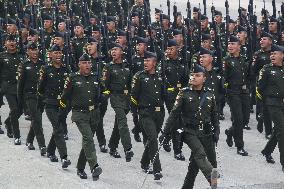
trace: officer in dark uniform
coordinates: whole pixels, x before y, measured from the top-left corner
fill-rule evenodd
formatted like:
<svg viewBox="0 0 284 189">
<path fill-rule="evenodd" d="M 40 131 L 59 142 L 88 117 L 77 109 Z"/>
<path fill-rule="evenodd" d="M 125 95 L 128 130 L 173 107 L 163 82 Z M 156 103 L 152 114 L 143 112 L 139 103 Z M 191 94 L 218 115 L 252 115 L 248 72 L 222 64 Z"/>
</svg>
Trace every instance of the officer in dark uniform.
<svg viewBox="0 0 284 189">
<path fill-rule="evenodd" d="M 147 173 L 154 173 L 154 180 L 160 180 L 163 176 L 161 172 L 161 166 L 159 158 L 158 149 L 158 142 L 157 138 L 162 126 L 165 114 L 164 105 L 164 90 L 163 83 L 161 78 L 156 70 L 157 58 L 156 54 L 149 52 L 145 53 L 144 66 L 144 71 L 140 71 L 135 74 L 132 81 L 131 99 L 131 103 L 138 108 L 139 118 L 143 131 L 144 135 L 144 143 L 145 149 L 142 156 L 141 162 L 141 168 Z M 150 170 L 149 163 L 153 164 L 153 170 Z"/>
<path fill-rule="evenodd" d="M 107 19 L 107 35 L 108 39 L 106 39 L 108 43 L 113 42 L 115 42 L 117 38 L 117 33 L 116 22 L 116 18 L 113 16 L 108 16 Z"/>
<path fill-rule="evenodd" d="M 82 179 L 87 179 L 87 175 L 84 170 L 87 161 L 88 161 L 92 174 L 93 180 L 97 180 L 102 171 L 97 162 L 96 150 L 93 138 L 97 125 L 99 121 L 99 87 L 97 77 L 92 71 L 92 63 L 90 58 L 88 54 L 83 54 L 79 59 L 79 71 L 75 73 L 70 74 L 70 78 L 66 78 L 65 83 L 64 89 L 62 97 L 60 101 L 61 108 L 66 108 L 66 101 L 71 101 L 72 111 L 72 121 L 75 122 L 79 130 L 82 135 L 82 148 L 79 157 L 77 165 L 77 172 L 78 176 Z"/>
<path fill-rule="evenodd" d="M 271 49 L 271 54 L 270 58 L 271 60 L 271 64 L 267 64 L 261 69 L 258 80 L 257 89 L 260 98 L 265 100 L 264 102 L 267 107 L 274 125 L 274 129 L 272 138 L 269 141 L 266 147 L 262 152 L 265 155 L 271 155 L 278 140 L 278 144 L 280 155 L 280 162 L 282 166 L 282 170 L 284 173 L 284 89 L 283 91 L 284 81 L 283 63 L 284 57 L 284 47 L 280 46 L 273 45 Z"/>
<path fill-rule="evenodd" d="M 185 88 L 180 91 L 178 95 L 174 106 L 170 114 L 165 126 L 164 132 L 162 136 L 167 138 L 175 124 L 175 122 L 181 114 L 184 124 L 184 132 L 183 141 L 188 145 L 192 152 L 191 153 L 190 161 L 187 174 L 182 189 L 192 189 L 194 185 L 195 179 L 200 169 L 205 177 L 211 185 L 216 184 L 216 180 L 211 179 L 213 175 L 213 168 L 217 167 L 215 148 L 215 142 L 217 145 L 220 131 L 217 110 L 214 94 L 204 88 L 204 84 L 206 80 L 206 70 L 199 65 L 195 65 L 191 74 L 190 81 L 190 88 Z"/>
<path fill-rule="evenodd" d="M 250 114 L 249 100 L 248 75 L 248 65 L 246 61 L 241 57 L 240 52 L 241 45 L 239 39 L 235 36 L 230 36 L 228 43 L 228 49 L 229 55 L 225 57 L 223 62 L 224 72 L 224 76 L 225 86 L 227 91 L 228 103 L 230 107 L 232 116 L 232 128 L 226 129 L 225 133 L 227 137 L 226 141 L 229 147 L 233 146 L 232 136 L 234 138 L 235 144 L 237 148 L 237 153 L 243 156 L 247 156 L 248 154 L 244 149 L 243 133 L 243 129 L 246 124 L 245 122 Z"/>
<path fill-rule="evenodd" d="M 34 137 L 38 138 L 37 139 L 41 154 L 43 157 L 46 153 L 46 149 L 45 140 L 42 127 L 42 114 L 37 107 L 37 84 L 39 77 L 39 72 L 41 68 L 44 64 L 39 58 L 39 52 L 38 48 L 36 44 L 32 42 L 30 42 L 27 47 L 28 58 L 25 62 L 20 64 L 18 68 L 18 84 L 17 91 L 19 106 L 22 107 L 24 102 L 26 103 L 31 115 L 31 126 L 27 137 L 26 144 L 29 150 L 34 150 L 35 148 L 33 144 Z"/>
<path fill-rule="evenodd" d="M 269 32 L 273 37 L 273 44 L 277 44 L 279 40 L 278 25 L 278 20 L 276 18 L 272 17 L 270 17 L 269 22 Z"/>
<path fill-rule="evenodd" d="M 127 123 L 127 118 L 126 116 L 129 111 L 130 103 L 130 93 L 131 77 L 129 68 L 127 66 L 127 62 L 121 58 L 123 53 L 122 48 L 119 44 L 115 43 L 111 43 L 111 52 L 112 60 L 109 64 L 104 67 L 103 72 L 102 83 L 104 87 L 103 95 L 110 95 L 110 101 L 111 105 L 115 112 L 115 121 L 113 130 L 109 141 L 110 155 L 116 158 L 120 158 L 121 157 L 117 150 L 119 142 L 120 138 L 124 149 L 126 161 L 129 162 L 134 154 L 131 149 L 132 147 L 129 129 Z"/>
<path fill-rule="evenodd" d="M 253 70 L 257 80 L 258 80 L 260 70 L 262 69 L 264 65 L 269 64 L 271 63 L 270 58 L 272 42 L 273 37 L 268 33 L 266 32 L 262 32 L 260 41 L 261 49 L 256 52 L 255 52 L 253 61 L 252 66 L 253 66 Z M 267 106 L 263 105 L 265 104 L 264 99 L 262 100 L 259 99 L 259 94 L 257 94 L 256 99 L 256 118 L 258 122 L 257 127 L 258 130 L 261 134 L 263 131 L 263 123 L 265 127 L 265 132 L 266 138 L 270 139 L 272 132 L 272 122 L 268 111 Z"/>
<path fill-rule="evenodd" d="M 0 53 L 0 77 L 1 89 L 1 93 L 4 94 L 8 102 L 10 110 L 9 117 L 5 120 L 5 124 L 7 129 L 7 136 L 10 138 L 15 138 L 14 145 L 20 145 L 21 143 L 20 137 L 19 122 L 18 120 L 22 113 L 22 109 L 18 105 L 19 101 L 17 97 L 17 71 L 19 64 L 23 62 L 23 58 L 21 54 L 17 50 L 17 42 L 15 36 L 11 35 L 8 35 L 5 40 L 5 47 L 8 50 Z"/>
<path fill-rule="evenodd" d="M 47 116 L 51 123 L 53 128 L 53 132 L 49 143 L 47 149 L 47 155 L 50 159 L 51 162 L 58 162 L 58 159 L 55 154 L 56 146 L 59 152 L 62 163 L 62 168 L 66 168 L 72 163 L 67 158 L 67 152 L 66 143 L 64 139 L 64 130 L 62 126 L 59 122 L 59 114 L 60 116 L 59 107 L 59 103 L 63 90 L 64 85 L 64 81 L 68 76 L 68 69 L 62 65 L 62 52 L 58 45 L 53 45 L 50 50 L 51 58 L 50 65 L 44 66 L 40 71 L 40 77 L 38 85 L 38 105 L 42 110 L 42 98 L 44 98 L 45 104 L 45 109 Z"/>
<path fill-rule="evenodd" d="M 102 71 L 106 63 L 103 56 L 98 51 L 97 46 L 98 48 L 98 41 L 94 38 L 90 38 L 86 47 L 92 63 L 92 72 L 98 77 L 97 82 L 102 76 Z M 104 126 L 103 121 L 105 114 L 107 110 L 108 102 L 108 98 L 102 98 L 100 99 L 99 112 L 99 121 L 96 130 L 96 134 L 101 152 L 105 153 L 109 152 L 106 146 L 106 140 L 104 132 Z M 99 81 L 99 85 L 101 84 Z"/>
<path fill-rule="evenodd" d="M 131 67 L 132 75 L 135 75 L 137 72 L 145 70 L 144 69 L 144 64 L 145 54 L 147 50 L 148 39 L 147 38 L 137 37 L 136 44 L 136 53 L 132 58 L 132 62 Z M 141 124 L 139 121 L 138 116 L 138 110 L 134 105 L 133 107 L 131 103 L 131 110 L 133 118 L 134 126 L 133 130 L 132 128 L 132 133 L 134 134 L 134 138 L 137 142 L 141 142 L 141 139 L 139 133 L 142 131 Z"/>
<path fill-rule="evenodd" d="M 166 80 L 165 78 L 166 95 L 165 102 L 168 113 L 170 113 L 174 105 L 176 97 L 180 89 L 185 87 L 188 83 L 188 71 L 186 67 L 182 62 L 182 58 L 178 56 L 178 53 L 176 40 L 172 39 L 170 39 L 169 41 L 168 39 L 167 49 L 166 51 L 167 57 L 164 65 L 159 65 L 161 66 L 160 67 L 164 66 L 165 74 L 164 72 Z M 182 153 L 182 140 L 181 142 L 182 123 L 180 119 L 176 124 L 172 131 L 172 139 L 173 143 L 174 155 L 175 159 L 184 161 L 185 159 L 184 155 Z M 166 143 L 165 142 L 163 146 L 166 151 L 170 151 L 170 146 L 166 145 Z"/>
<path fill-rule="evenodd" d="M 52 19 L 51 15 L 42 15 L 42 19 L 44 22 L 44 34 L 45 48 L 48 49 L 49 49 L 50 45 L 51 45 L 51 41 L 55 32 L 53 29 L 53 17 Z"/>
</svg>

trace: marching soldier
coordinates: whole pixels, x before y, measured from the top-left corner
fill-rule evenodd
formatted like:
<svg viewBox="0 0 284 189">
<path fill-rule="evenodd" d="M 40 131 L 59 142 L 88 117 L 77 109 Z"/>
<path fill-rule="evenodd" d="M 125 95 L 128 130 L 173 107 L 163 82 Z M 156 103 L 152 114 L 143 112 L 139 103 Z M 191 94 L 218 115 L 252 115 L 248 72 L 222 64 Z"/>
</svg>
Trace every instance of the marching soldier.
<svg viewBox="0 0 284 189">
<path fill-rule="evenodd" d="M 187 174 L 182 189 L 193 189 L 195 179 L 200 169 L 210 185 L 216 184 L 216 179 L 218 178 L 211 179 L 213 174 L 213 168 L 217 167 L 215 148 L 215 142 L 217 145 L 220 131 L 217 111 L 214 94 L 204 88 L 204 84 L 206 81 L 206 70 L 199 65 L 195 65 L 191 74 L 190 83 L 190 87 L 183 88 L 178 95 L 174 106 L 167 120 L 162 137 L 169 138 L 171 130 L 172 130 L 179 116 L 181 115 L 184 122 L 184 132 L 183 141 L 188 145 L 192 152 L 191 153 L 190 161 Z"/>
<path fill-rule="evenodd" d="M 50 50 L 51 58 L 50 65 L 44 66 L 40 71 L 40 76 L 38 86 L 38 105 L 40 109 L 43 109 L 43 97 L 45 102 L 45 108 L 46 114 L 53 127 L 53 132 L 47 148 L 47 155 L 50 159 L 51 162 L 58 162 L 58 158 L 55 154 L 56 147 L 58 149 L 62 163 L 62 168 L 66 168 L 72 163 L 67 158 L 67 150 L 66 143 L 64 137 L 64 130 L 58 119 L 60 114 L 59 109 L 60 105 L 59 104 L 61 97 L 64 85 L 64 81 L 68 76 L 68 69 L 62 65 L 62 51 L 58 45 L 53 45 Z"/>
<path fill-rule="evenodd" d="M 279 40 L 278 25 L 278 20 L 276 18 L 272 17 L 270 17 L 269 24 L 269 32 L 273 37 L 273 44 L 277 44 Z"/>
<path fill-rule="evenodd" d="M 17 89 L 18 103 L 21 108 L 25 102 L 30 112 L 31 120 L 31 126 L 27 137 L 26 144 L 29 150 L 34 150 L 35 148 L 33 144 L 34 137 L 36 137 L 40 151 L 40 152 L 43 157 L 46 153 L 46 148 L 42 125 L 42 114 L 37 107 L 37 84 L 39 77 L 39 72 L 41 68 L 44 64 L 39 58 L 39 52 L 38 48 L 36 44 L 32 42 L 30 42 L 27 47 L 28 58 L 25 62 L 20 64 L 18 68 L 18 84 Z"/>
<path fill-rule="evenodd" d="M 108 16 L 107 19 L 107 33 L 108 39 L 106 39 L 108 43 L 115 42 L 117 38 L 117 34 L 116 23 L 115 24 L 116 20 L 114 16 Z"/>
<path fill-rule="evenodd" d="M 283 88 L 284 82 L 283 78 L 284 78 L 283 66 L 284 54 L 284 47 L 280 46 L 273 45 L 271 49 L 271 57 L 270 55 L 271 64 L 267 64 L 261 69 L 258 80 L 257 89 L 260 98 L 265 100 L 264 102 L 267 107 L 274 125 L 274 130 L 273 135 L 269 141 L 266 147 L 262 152 L 266 157 L 271 154 L 276 146 L 278 141 L 278 145 L 280 154 L 280 162 L 282 166 L 282 170 L 284 173 L 284 119 L 283 121 L 284 115 L 284 109 L 283 111 L 284 103 L 284 93 Z"/>
<path fill-rule="evenodd" d="M 228 49 L 229 55 L 224 58 L 223 66 L 224 68 L 224 74 L 225 86 L 227 91 L 228 103 L 230 107 L 232 115 L 232 127 L 224 131 L 227 136 L 226 141 L 229 147 L 233 147 L 233 142 L 232 137 L 234 138 L 235 144 L 237 148 L 237 154 L 244 156 L 248 156 L 248 152 L 244 150 L 243 129 L 246 124 L 248 124 L 244 122 L 249 119 L 248 118 L 250 114 L 249 100 L 248 75 L 248 65 L 246 61 L 241 57 L 240 52 L 241 45 L 239 39 L 235 36 L 230 36 L 228 43 Z"/>
<path fill-rule="evenodd" d="M 10 108 L 9 117 L 5 120 L 5 124 L 7 129 L 7 136 L 10 138 L 15 138 L 14 143 L 16 145 L 21 145 L 19 122 L 18 120 L 22 113 L 22 109 L 18 106 L 19 100 L 17 97 L 17 71 L 19 64 L 23 62 L 23 58 L 21 54 L 17 50 L 17 42 L 15 36 L 11 35 L 8 35 L 5 40 L 5 46 L 7 50 L 1 53 L 0 54 L 0 69 L 1 93 L 4 94 L 8 102 L 9 108 Z"/>
<path fill-rule="evenodd" d="M 55 32 L 53 29 L 53 18 L 49 15 L 42 15 L 42 19 L 44 22 L 44 34 L 45 48 L 48 49 L 49 49 L 49 48 L 51 44 L 52 39 Z"/>
<path fill-rule="evenodd" d="M 115 158 L 119 158 L 121 157 L 117 150 L 119 142 L 120 138 L 124 149 L 126 161 L 129 162 L 134 154 L 132 150 L 131 151 L 132 147 L 129 129 L 127 123 L 127 118 L 126 116 L 129 111 L 130 99 L 129 95 L 130 93 L 131 77 L 129 68 L 127 67 L 127 63 L 122 57 L 123 52 L 121 46 L 116 43 L 112 43 L 111 50 L 112 61 L 104 67 L 103 72 L 102 83 L 104 87 L 103 95 L 110 95 L 110 101 L 111 105 L 115 112 L 115 121 L 113 130 L 109 141 L 110 155 Z"/>
<path fill-rule="evenodd" d="M 144 134 L 144 143 L 145 149 L 143 153 L 141 161 L 140 161 L 142 170 L 146 173 L 150 174 L 153 173 L 154 175 L 154 180 L 160 180 L 163 176 L 161 172 L 162 171 L 158 152 L 158 142 L 157 138 L 162 126 L 165 114 L 164 105 L 164 89 L 161 77 L 159 75 L 156 70 L 157 58 L 156 54 L 149 52 L 145 53 L 144 66 L 144 71 L 140 71 L 135 74 L 132 81 L 131 99 L 131 103 L 138 108 L 139 118 Z M 150 163 L 153 164 L 153 170 L 150 170 Z"/>
<path fill-rule="evenodd" d="M 272 42 L 273 37 L 268 33 L 266 32 L 262 32 L 260 41 L 261 49 L 254 54 L 254 60 L 252 64 L 254 73 L 256 77 L 257 81 L 258 79 L 260 70 L 262 69 L 264 65 L 269 64 L 271 63 L 270 58 Z M 257 130 L 261 133 L 263 132 L 263 125 L 264 123 L 266 139 L 267 138 L 268 140 L 271 136 L 272 132 L 272 124 L 270 116 L 268 110 L 266 105 L 265 107 L 265 99 L 261 100 L 258 98 L 260 94 L 257 94 L 256 99 L 256 118 L 258 122 L 257 126 Z"/>
<path fill-rule="evenodd" d="M 83 54 L 79 59 L 79 71 L 70 75 L 70 79 L 69 77 L 66 78 L 65 83 L 63 94 L 60 103 L 61 108 L 66 108 L 66 102 L 69 101 L 71 102 L 72 112 L 72 121 L 75 122 L 79 130 L 82 135 L 82 148 L 79 157 L 77 165 L 77 175 L 82 179 L 87 179 L 87 175 L 84 170 L 87 161 L 88 161 L 92 174 L 93 180 L 98 180 L 102 170 L 98 165 L 97 160 L 96 151 L 93 138 L 97 125 L 99 121 L 99 89 L 97 77 L 92 72 L 92 63 L 90 58 L 88 54 Z"/>
<path fill-rule="evenodd" d="M 95 77 L 101 78 L 103 69 L 106 64 L 104 60 L 104 57 L 98 51 L 98 41 L 94 38 L 90 38 L 86 47 L 92 63 L 92 72 L 97 76 Z M 106 153 L 108 152 L 108 150 L 106 146 L 106 140 L 104 132 L 104 126 L 103 121 L 105 114 L 107 110 L 108 102 L 108 98 L 100 98 L 99 112 L 99 121 L 96 128 L 96 134 L 101 152 Z"/>
</svg>

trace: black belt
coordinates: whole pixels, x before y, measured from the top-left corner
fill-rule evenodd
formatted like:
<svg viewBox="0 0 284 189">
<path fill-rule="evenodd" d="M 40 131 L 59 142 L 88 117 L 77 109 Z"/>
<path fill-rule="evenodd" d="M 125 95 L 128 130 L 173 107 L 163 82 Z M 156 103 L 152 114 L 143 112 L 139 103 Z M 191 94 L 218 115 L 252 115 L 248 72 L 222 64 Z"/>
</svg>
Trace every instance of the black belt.
<svg viewBox="0 0 284 189">
<path fill-rule="evenodd" d="M 93 106 L 83 107 L 72 107 L 72 110 L 83 112 L 90 112 L 98 108 L 98 106 L 96 105 L 91 105 Z"/>
<path fill-rule="evenodd" d="M 127 90 L 111 90 L 111 92 L 109 93 L 114 94 L 124 94 L 126 95 L 130 92 Z"/>
<path fill-rule="evenodd" d="M 150 106 L 148 107 L 138 107 L 138 110 L 145 110 L 157 112 L 160 112 L 164 110 L 164 107 L 162 106 Z"/>
</svg>

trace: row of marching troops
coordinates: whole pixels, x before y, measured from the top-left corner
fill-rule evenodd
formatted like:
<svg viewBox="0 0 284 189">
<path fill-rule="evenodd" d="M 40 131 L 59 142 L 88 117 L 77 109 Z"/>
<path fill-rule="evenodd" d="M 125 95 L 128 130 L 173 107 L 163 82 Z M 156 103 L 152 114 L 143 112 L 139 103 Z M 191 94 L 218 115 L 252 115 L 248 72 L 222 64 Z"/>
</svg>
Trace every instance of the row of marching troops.
<svg viewBox="0 0 284 189">
<path fill-rule="evenodd" d="M 24 113 L 32 123 L 25 143 L 30 151 L 35 149 L 33 143 L 36 138 L 42 156 L 47 156 L 51 162 L 59 162 L 55 152 L 57 147 L 63 168 L 67 168 L 71 163 L 67 155 L 66 141 L 68 137 L 66 118 L 72 109 L 72 121 L 76 123 L 83 139 L 77 166 L 77 173 L 80 178 L 87 179 L 85 168 L 87 161 L 95 181 L 103 171 L 98 164 L 93 137 L 96 133 L 101 153 L 108 153 L 115 158 L 122 158 L 117 150 L 120 138 L 124 149 L 126 162 L 131 161 L 133 155 L 131 138 L 126 116 L 131 111 L 134 124 L 132 131 L 135 141 L 144 143 L 145 149 L 140 162 L 142 170 L 153 175 L 155 180 L 163 178 L 159 155 L 159 142 L 168 153 L 173 148 L 175 159 L 185 161 L 182 151 L 183 143 L 187 144 L 191 150 L 190 162 L 183 188 L 193 188 L 194 181 L 200 169 L 212 187 L 216 185 L 218 175 L 215 148 L 220 135 L 219 120 L 225 120 L 223 110 L 226 103 L 230 106 L 232 126 L 225 131 L 227 144 L 230 148 L 235 144 L 238 155 L 247 156 L 248 152 L 244 148 L 243 129 L 249 130 L 249 118 L 256 103 L 257 130 L 262 133 L 264 129 L 268 143 L 261 152 L 269 163 L 276 163 L 271 155 L 278 143 L 282 168 L 284 172 L 284 93 L 283 88 L 284 28 L 282 24 L 284 17 L 284 4 L 278 14 L 273 0 L 273 15 L 263 8 L 259 23 L 254 12 L 253 0 L 249 1 L 248 9 L 239 6 L 237 20 L 231 19 L 229 13 L 229 2 L 225 2 L 226 12 L 225 16 L 212 5 L 210 19 L 206 14 L 206 3 L 203 10 L 197 7 L 191 9 L 190 2 L 187 3 L 187 15 L 182 15 L 175 5 L 171 8 L 171 1 L 167 1 L 168 11 L 155 8 L 155 20 L 151 21 L 150 4 L 147 0 L 125 1 L 51 0 L 30 0 L 26 1 L 1 1 L 0 22 L 0 82 L 1 106 L 5 95 L 10 109 L 9 117 L 3 122 L 6 128 L 7 136 L 14 139 L 14 145 L 21 145 L 19 123 L 18 118 Z M 115 113 L 114 127 L 107 147 L 103 121 L 109 102 Z M 44 110 L 53 128 L 52 134 L 47 147 L 42 127 L 42 114 Z M 164 104 L 169 114 L 164 126 L 165 111 Z M 4 130 L 0 128 L 0 134 L 4 134 Z"/>
</svg>

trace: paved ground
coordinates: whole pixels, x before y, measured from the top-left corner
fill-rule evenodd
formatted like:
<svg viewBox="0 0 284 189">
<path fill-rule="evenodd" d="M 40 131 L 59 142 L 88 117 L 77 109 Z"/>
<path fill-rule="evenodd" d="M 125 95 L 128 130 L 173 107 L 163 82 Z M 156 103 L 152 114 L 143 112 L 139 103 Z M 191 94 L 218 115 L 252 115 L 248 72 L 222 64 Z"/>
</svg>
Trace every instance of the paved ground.
<svg viewBox="0 0 284 189">
<path fill-rule="evenodd" d="M 120 159 L 113 159 L 107 154 L 98 153 L 98 159 L 99 163 L 103 169 L 103 173 L 99 181 L 93 183 L 88 169 L 89 179 L 81 181 L 76 175 L 76 162 L 81 146 L 81 137 L 75 125 L 68 118 L 69 139 L 67 143 L 68 151 L 72 164 L 68 170 L 62 170 L 60 163 L 50 163 L 48 159 L 40 156 L 38 149 L 29 152 L 25 146 L 14 146 L 13 140 L 9 139 L 4 135 L 0 135 L 0 189 L 8 189 L 25 188 L 29 189 L 48 188 L 66 188 L 79 189 L 84 188 L 107 189 L 136 189 L 141 188 L 146 189 L 175 189 L 181 187 L 187 170 L 188 161 L 182 162 L 174 160 L 172 153 L 167 153 L 162 150 L 160 154 L 164 177 L 161 181 L 157 182 L 153 181 L 152 175 L 148 175 L 143 186 L 144 179 L 146 175 L 141 172 L 139 163 L 143 150 L 143 144 L 133 142 L 134 150 L 135 155 L 132 162 L 126 163 L 124 158 Z M 246 148 L 249 153 L 249 157 L 243 157 L 236 155 L 236 148 L 230 148 L 226 146 L 225 139 L 224 130 L 230 126 L 228 108 L 226 108 L 226 120 L 221 122 L 221 132 L 220 141 L 217 149 L 219 169 L 221 176 L 219 183 L 219 187 L 225 189 L 284 189 L 284 177 L 279 160 L 279 153 L 277 148 L 273 155 L 276 161 L 274 165 L 267 164 L 260 153 L 266 142 L 264 135 L 257 132 L 256 127 L 255 114 L 251 114 L 250 126 L 252 127 L 252 131 L 245 131 L 244 135 Z M 108 139 L 112 130 L 114 118 L 114 113 L 110 106 L 105 119 L 105 132 Z M 30 123 L 24 120 L 22 116 L 20 122 L 22 141 L 24 145 Z M 44 113 L 43 124 L 44 131 L 47 141 L 49 140 L 51 131 L 51 126 Z M 196 189 L 200 189 L 209 188 L 202 174 L 199 174 L 196 181 Z M 233 18 L 237 16 L 238 1 L 230 1 L 230 12 Z M 176 0 L 179 10 L 185 13 L 186 0 Z M 7 117 L 9 110 L 7 104 L 0 109 L 3 121 Z M 217 9 L 224 11 L 224 0 L 220 0 L 213 2 Z M 263 5 L 261 0 L 255 1 L 258 16 Z M 160 1 L 152 0 L 151 8 L 159 7 Z M 187 146 L 184 146 L 184 154 L 188 160 L 190 151 Z M 134 127 L 129 114 L 128 118 L 129 128 Z M 201 0 L 192 2 L 192 6 L 198 6 L 198 1 L 202 4 Z M 271 11 L 271 0 L 268 0 L 266 5 Z M 165 0 L 162 0 L 162 8 L 166 11 Z M 241 4 L 246 7 L 247 0 L 241 0 Z M 276 0 L 278 9 L 280 6 L 280 0 Z M 120 153 L 123 154 L 122 146 L 119 147 Z M 210 12 L 210 7 L 208 6 L 206 11 Z"/>
</svg>

